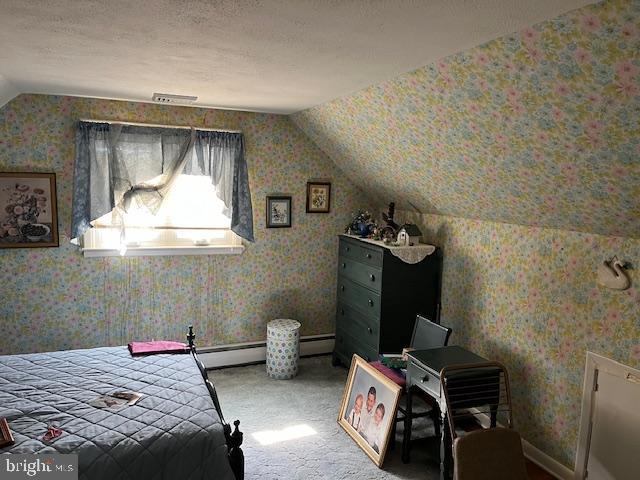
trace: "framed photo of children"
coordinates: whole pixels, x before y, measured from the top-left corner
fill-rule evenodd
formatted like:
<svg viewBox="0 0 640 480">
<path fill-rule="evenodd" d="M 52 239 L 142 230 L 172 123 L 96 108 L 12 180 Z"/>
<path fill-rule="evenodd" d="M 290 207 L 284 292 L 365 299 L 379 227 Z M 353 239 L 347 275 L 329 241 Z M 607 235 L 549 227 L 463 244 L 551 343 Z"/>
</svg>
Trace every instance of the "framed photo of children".
<svg viewBox="0 0 640 480">
<path fill-rule="evenodd" d="M 270 195 L 266 197 L 266 228 L 286 228 L 291 227 L 291 196 L 282 196 Z"/>
<path fill-rule="evenodd" d="M 352 361 L 349 374 L 342 401 L 338 422 L 342 427 L 357 443 L 378 467 L 382 466 L 396 416 L 397 406 L 401 391 L 401 387 L 386 377 L 358 355 L 354 355 Z"/>
<path fill-rule="evenodd" d="M 56 201 L 56 181 L 54 173 L 0 173 L 0 248 L 51 247 L 59 246 Z"/>
<path fill-rule="evenodd" d="M 327 182 L 307 182 L 306 209 L 306 213 L 328 213 L 330 210 L 330 205 L 331 183 Z"/>
</svg>

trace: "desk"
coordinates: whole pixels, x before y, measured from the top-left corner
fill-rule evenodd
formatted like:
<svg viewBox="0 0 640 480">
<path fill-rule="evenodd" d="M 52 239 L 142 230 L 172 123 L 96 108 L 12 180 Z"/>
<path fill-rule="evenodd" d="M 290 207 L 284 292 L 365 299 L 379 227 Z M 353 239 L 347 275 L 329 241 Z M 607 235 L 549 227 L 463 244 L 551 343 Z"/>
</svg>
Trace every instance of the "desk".
<svg viewBox="0 0 640 480">
<path fill-rule="evenodd" d="M 444 397 L 441 393 L 440 372 L 444 367 L 457 364 L 470 364 L 487 362 L 488 360 L 469 351 L 459 346 L 447 346 L 423 350 L 415 350 L 408 353 L 406 384 L 407 396 L 406 400 L 405 431 L 403 445 L 402 458 L 405 463 L 409 461 L 411 431 L 412 425 L 412 394 L 418 389 L 425 393 L 436 401 L 439 410 L 440 452 L 440 478 L 444 479 L 450 458 L 451 440 L 446 418 L 446 407 Z M 491 425 L 495 427 L 495 413 L 491 413 Z"/>
</svg>

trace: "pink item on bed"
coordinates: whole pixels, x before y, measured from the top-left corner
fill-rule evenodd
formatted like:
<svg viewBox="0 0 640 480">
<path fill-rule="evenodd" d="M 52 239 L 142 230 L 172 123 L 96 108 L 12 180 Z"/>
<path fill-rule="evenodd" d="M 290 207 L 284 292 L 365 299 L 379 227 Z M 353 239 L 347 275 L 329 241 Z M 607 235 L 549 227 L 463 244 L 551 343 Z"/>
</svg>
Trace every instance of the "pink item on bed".
<svg viewBox="0 0 640 480">
<path fill-rule="evenodd" d="M 149 342 L 132 342 L 128 344 L 129 350 L 133 356 L 140 355 L 158 354 L 165 353 L 186 353 L 190 350 L 187 345 L 181 342 L 169 341 L 151 341 Z"/>
<path fill-rule="evenodd" d="M 404 376 L 398 371 L 390 368 L 383 364 L 379 361 L 375 361 L 368 364 L 382 373 L 388 378 L 403 388 L 406 384 L 406 380 Z"/>
</svg>

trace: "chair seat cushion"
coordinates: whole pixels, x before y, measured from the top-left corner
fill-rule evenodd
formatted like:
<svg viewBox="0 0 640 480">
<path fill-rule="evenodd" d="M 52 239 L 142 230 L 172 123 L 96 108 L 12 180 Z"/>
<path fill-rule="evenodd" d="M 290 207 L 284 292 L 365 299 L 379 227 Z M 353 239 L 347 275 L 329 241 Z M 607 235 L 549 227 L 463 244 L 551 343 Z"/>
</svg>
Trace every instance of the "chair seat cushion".
<svg viewBox="0 0 640 480">
<path fill-rule="evenodd" d="M 453 444 L 453 449 L 455 469 L 455 480 L 527 480 L 526 466 L 522 448 L 520 435 L 513 430 L 502 428 L 492 428 L 490 429 L 478 430 L 470 432 L 456 439 Z"/>
<path fill-rule="evenodd" d="M 401 387 L 405 387 L 406 383 L 406 378 L 402 372 L 388 367 L 384 365 L 379 361 L 375 361 L 368 364 L 380 372 Z"/>
</svg>

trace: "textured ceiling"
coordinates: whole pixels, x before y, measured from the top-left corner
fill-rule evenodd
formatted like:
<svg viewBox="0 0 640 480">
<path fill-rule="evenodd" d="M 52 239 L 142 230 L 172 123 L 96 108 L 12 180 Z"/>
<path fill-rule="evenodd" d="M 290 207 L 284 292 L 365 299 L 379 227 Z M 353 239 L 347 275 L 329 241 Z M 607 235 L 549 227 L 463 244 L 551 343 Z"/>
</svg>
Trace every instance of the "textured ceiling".
<svg viewBox="0 0 640 480">
<path fill-rule="evenodd" d="M 585 0 L 363 0 L 337 1 L 315 0 L 98 0 L 54 0 L 44 1 L 0 0 L 0 72 L 19 92 L 57 94 L 149 101 L 153 92 L 195 95 L 199 97 L 198 105 L 287 113 L 307 108 L 356 91 L 488 40 L 589 3 Z"/>
<path fill-rule="evenodd" d="M 640 238 L 640 1 L 612 0 L 586 7 L 444 59 L 346 97 L 293 115 L 294 122 L 308 134 L 354 182 L 375 195 L 383 203 L 393 200 L 426 212 L 519 224 L 550 227 Z"/>
</svg>

